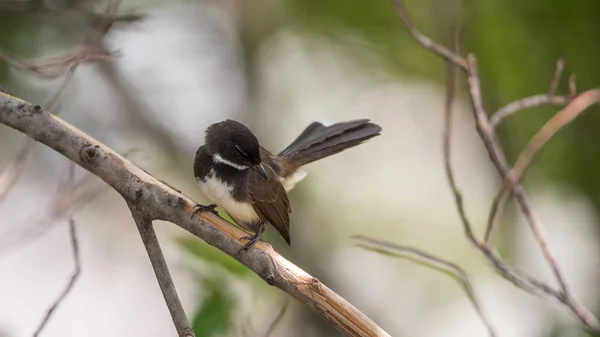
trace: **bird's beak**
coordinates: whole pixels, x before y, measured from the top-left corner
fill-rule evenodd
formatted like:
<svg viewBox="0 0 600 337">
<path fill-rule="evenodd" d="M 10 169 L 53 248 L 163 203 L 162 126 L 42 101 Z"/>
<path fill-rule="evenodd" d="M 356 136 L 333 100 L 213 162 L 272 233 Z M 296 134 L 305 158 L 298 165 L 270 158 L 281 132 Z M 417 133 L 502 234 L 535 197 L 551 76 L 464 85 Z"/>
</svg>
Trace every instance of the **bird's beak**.
<svg viewBox="0 0 600 337">
<path fill-rule="evenodd" d="M 269 179 L 268 178 L 267 172 L 263 164 L 259 164 L 255 166 L 252 166 L 252 169 L 256 171 L 259 175 L 265 179 Z"/>
</svg>

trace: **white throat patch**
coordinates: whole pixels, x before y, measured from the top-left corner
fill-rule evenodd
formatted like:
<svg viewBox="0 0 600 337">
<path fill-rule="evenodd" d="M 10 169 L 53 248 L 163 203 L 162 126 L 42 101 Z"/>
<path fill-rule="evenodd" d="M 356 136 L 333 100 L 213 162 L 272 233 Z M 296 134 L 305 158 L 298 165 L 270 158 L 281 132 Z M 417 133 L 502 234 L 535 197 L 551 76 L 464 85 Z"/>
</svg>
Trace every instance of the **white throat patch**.
<svg viewBox="0 0 600 337">
<path fill-rule="evenodd" d="M 217 164 L 221 163 L 234 168 L 241 171 L 248 169 L 249 167 L 245 165 L 242 165 L 234 163 L 221 157 L 220 154 L 216 153 L 217 154 L 212 155 L 213 162 Z"/>
</svg>

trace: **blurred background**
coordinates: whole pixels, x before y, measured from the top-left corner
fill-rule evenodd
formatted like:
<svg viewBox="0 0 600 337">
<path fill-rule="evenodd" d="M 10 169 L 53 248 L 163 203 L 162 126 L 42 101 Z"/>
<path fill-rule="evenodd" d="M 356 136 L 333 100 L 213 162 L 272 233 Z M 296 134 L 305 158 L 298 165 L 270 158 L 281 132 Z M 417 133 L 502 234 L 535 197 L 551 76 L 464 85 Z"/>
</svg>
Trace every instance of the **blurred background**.
<svg viewBox="0 0 600 337">
<path fill-rule="evenodd" d="M 410 262 L 360 249 L 350 237 L 363 234 L 419 248 L 458 263 L 467 271 L 498 336 L 588 336 L 575 318 L 553 300 L 527 294 L 498 276 L 466 240 L 443 169 L 442 146 L 445 64 L 411 39 L 389 0 L 122 1 L 114 15 L 123 16 L 102 36 L 98 17 L 110 5 L 102 0 L 0 1 L 0 47 L 4 54 L 41 63 L 92 39 L 94 49 L 111 51 L 115 56 L 80 64 L 62 91 L 66 69 L 48 79 L 0 61 L 0 83 L 17 96 L 47 108 L 57 90 L 63 93 L 51 110 L 200 203 L 208 202 L 196 186 L 192 172 L 194 154 L 208 125 L 230 117 L 249 125 L 267 149 L 279 152 L 312 121 L 335 122 L 366 117 L 383 126 L 383 135 L 360 146 L 306 167 L 308 175 L 290 194 L 292 210 L 291 248 L 271 229 L 265 237 L 283 255 L 345 297 L 393 336 L 487 336 L 485 327 L 457 282 L 444 274 Z M 78 282 L 43 331 L 43 336 L 177 336 L 130 212 L 118 194 L 77 167 L 73 185 L 67 159 L 37 143 L 25 154 L 16 185 L 0 202 L 0 337 L 31 336 L 69 279 L 73 269 L 67 219 L 72 214 L 78 230 L 82 270 Z M 409 0 L 405 3 L 416 25 L 427 35 L 450 46 L 454 27 L 463 24 L 465 51 L 478 54 L 485 103 L 489 112 L 519 98 L 548 91 L 557 58 L 565 56 L 567 63 L 558 93 L 567 94 L 566 75 L 574 73 L 580 91 L 600 84 L 600 2 L 595 0 L 561 1 L 505 1 Z M 540 154 L 525 183 L 559 263 L 576 298 L 600 315 L 600 174 L 600 111 L 596 106 L 556 136 Z M 263 336 L 287 299 L 285 294 L 271 287 L 239 263 L 169 223 L 155 224 L 181 298 L 198 336 Z M 491 201 L 501 184 L 474 129 L 467 93 L 461 85 L 456 103 L 453 164 L 468 212 L 478 236 L 483 234 Z M 511 205 L 501 222 L 494 246 L 503 258 L 537 278 L 556 284 L 524 220 Z M 526 110 L 507 120 L 498 130 L 508 156 L 513 161 L 527 141 L 560 107 L 546 107 Z M 291 298 L 284 316 L 270 336 L 341 336 L 328 322 Z M 25 146 L 23 134 L 0 125 L 0 169 L 6 169 Z"/>
</svg>

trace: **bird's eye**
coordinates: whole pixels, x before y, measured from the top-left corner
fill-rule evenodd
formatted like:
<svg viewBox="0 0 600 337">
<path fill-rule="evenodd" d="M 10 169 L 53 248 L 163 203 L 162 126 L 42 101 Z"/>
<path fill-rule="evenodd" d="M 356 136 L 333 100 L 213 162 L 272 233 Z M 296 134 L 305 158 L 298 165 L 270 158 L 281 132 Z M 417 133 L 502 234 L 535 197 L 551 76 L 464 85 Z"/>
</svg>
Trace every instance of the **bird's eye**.
<svg viewBox="0 0 600 337">
<path fill-rule="evenodd" d="M 242 154 L 238 151 L 233 151 L 232 153 L 232 157 L 235 159 L 240 159 L 242 158 Z"/>
</svg>

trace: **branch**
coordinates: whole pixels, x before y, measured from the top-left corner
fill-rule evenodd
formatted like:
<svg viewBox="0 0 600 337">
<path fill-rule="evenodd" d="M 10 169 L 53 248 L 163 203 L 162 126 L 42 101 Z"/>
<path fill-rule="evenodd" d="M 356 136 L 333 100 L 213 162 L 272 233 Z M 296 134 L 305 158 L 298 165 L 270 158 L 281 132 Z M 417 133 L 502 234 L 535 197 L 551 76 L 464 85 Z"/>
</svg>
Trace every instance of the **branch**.
<svg viewBox="0 0 600 337">
<path fill-rule="evenodd" d="M 158 180 L 111 149 L 58 117 L 52 115 L 40 107 L 6 94 L 0 94 L 0 123 L 18 130 L 53 149 L 103 180 L 122 196 L 129 205 L 145 216 L 147 221 L 162 220 L 171 222 L 188 231 L 241 262 L 271 285 L 281 289 L 307 305 L 330 321 L 335 326 L 348 336 L 390 336 L 365 315 L 322 283 L 281 256 L 267 242 L 259 242 L 252 250 L 240 252 L 243 244 L 239 239 L 248 234 L 212 213 L 203 213 L 192 218 L 193 207 L 197 204 L 182 194 Z"/>
<path fill-rule="evenodd" d="M 264 335 L 264 337 L 270 337 L 270 336 L 281 321 L 285 314 L 287 310 L 289 302 L 288 299 L 290 298 L 286 298 L 274 320 L 272 321 Z"/>
<path fill-rule="evenodd" d="M 499 174 L 505 181 L 514 195 L 520 210 L 527 220 L 528 224 L 532 230 L 547 262 L 560 286 L 560 290 L 556 291 L 542 282 L 520 273 L 505 264 L 491 252 L 490 248 L 484 243 L 480 243 L 473 235 L 464 207 L 461 194 L 455 183 L 449 159 L 449 150 L 445 152 L 446 171 L 465 230 L 467 238 L 494 266 L 502 276 L 528 292 L 540 291 L 554 298 L 566 306 L 588 327 L 596 332 L 600 332 L 600 323 L 589 311 L 576 302 L 569 290 L 549 246 L 542 224 L 535 215 L 525 192 L 520 182 L 509 179 L 509 174 L 512 168 L 508 162 L 495 132 L 494 126 L 490 121 L 483 104 L 479 74 L 475 55 L 469 54 L 466 60 L 466 66 L 463 62 L 464 58 L 439 45 L 420 33 L 409 20 L 401 0 L 395 0 L 396 9 L 401 19 L 411 34 L 422 46 L 436 55 L 464 70 L 467 76 L 468 87 L 474 115 L 476 122 L 476 128 L 492 162 Z M 571 93 L 575 91 L 574 77 L 571 77 L 570 83 Z M 493 208 L 501 201 L 497 198 L 494 202 Z M 443 142 L 447 142 L 449 137 L 445 136 Z"/>
<path fill-rule="evenodd" d="M 144 216 L 143 212 L 137 211 L 135 206 L 130 205 L 131 211 L 144 245 L 148 254 L 162 293 L 170 313 L 179 336 L 184 337 L 195 337 L 194 332 L 186 315 L 178 295 L 163 254 L 151 221 Z"/>
<path fill-rule="evenodd" d="M 574 98 L 568 105 L 552 117 L 538 132 L 529 142 L 525 148 L 520 154 L 514 166 L 506 177 L 514 182 L 521 182 L 527 170 L 530 166 L 534 158 L 544 145 L 561 129 L 571 122 L 592 105 L 600 102 L 600 88 L 596 88 L 587 91 Z M 509 185 L 505 184 L 499 193 L 494 199 L 490 212 L 485 237 L 486 246 L 490 244 L 493 232 L 500 217 L 511 195 Z"/>
<path fill-rule="evenodd" d="M 558 59 L 556 63 L 555 70 L 552 81 L 551 81 L 548 93 L 548 96 L 555 96 L 559 85 L 561 76 L 564 70 L 565 65 L 567 60 L 563 57 L 562 57 Z"/>
<path fill-rule="evenodd" d="M 570 98 L 563 96 L 556 96 L 545 94 L 539 94 L 514 101 L 507 105 L 497 110 L 490 119 L 490 123 L 493 127 L 497 127 L 506 118 L 519 111 L 530 108 L 546 105 L 554 105 L 563 106 L 569 102 Z"/>
<path fill-rule="evenodd" d="M 460 282 L 475 310 L 480 317 L 490 336 L 494 337 L 497 336 L 491 324 L 489 319 L 485 314 L 467 274 L 462 268 L 454 263 L 427 253 L 415 248 L 402 246 L 363 236 L 354 237 L 358 240 L 360 245 L 364 248 L 378 252 L 384 253 L 403 258 L 414 260 L 418 263 L 427 265 L 433 268 L 448 274 Z"/>
<path fill-rule="evenodd" d="M 445 60 L 452 63 L 463 70 L 467 70 L 467 61 L 462 57 L 454 53 L 445 47 L 437 43 L 422 33 L 412 24 L 404 7 L 402 0 L 394 0 L 394 4 L 397 12 L 404 24 L 406 26 L 413 38 L 419 42 L 421 46 L 444 59 Z"/>
<path fill-rule="evenodd" d="M 68 283 L 57 299 L 52 305 L 47 312 L 45 316 L 33 335 L 35 337 L 39 336 L 54 312 L 63 301 L 73 288 L 76 282 L 79 277 L 81 270 L 81 266 L 78 242 L 75 223 L 72 218 L 69 221 L 69 226 L 70 236 L 72 248 L 72 253 L 75 266 L 75 269 Z"/>
<path fill-rule="evenodd" d="M 583 113 L 586 109 L 600 101 L 600 88 L 596 88 L 584 92 L 575 97 L 568 105 L 553 116 L 538 132 L 529 142 L 519 156 L 513 168 L 507 178 L 515 182 L 520 182 L 534 158 L 542 147 L 559 131 Z"/>
</svg>

